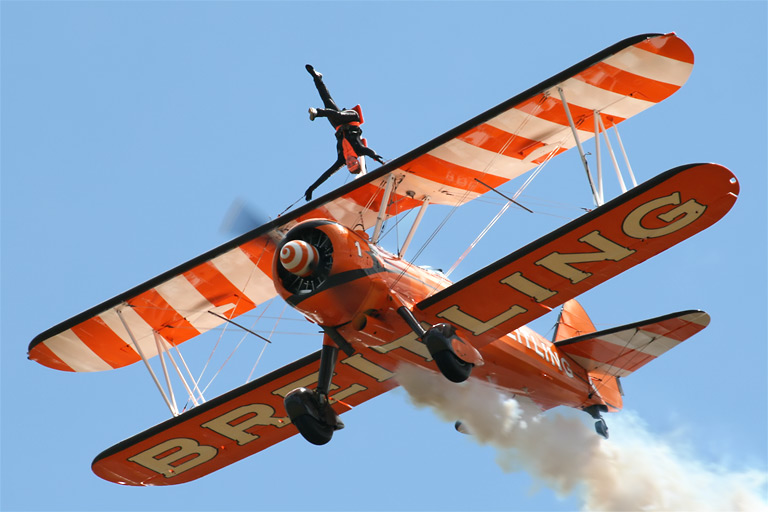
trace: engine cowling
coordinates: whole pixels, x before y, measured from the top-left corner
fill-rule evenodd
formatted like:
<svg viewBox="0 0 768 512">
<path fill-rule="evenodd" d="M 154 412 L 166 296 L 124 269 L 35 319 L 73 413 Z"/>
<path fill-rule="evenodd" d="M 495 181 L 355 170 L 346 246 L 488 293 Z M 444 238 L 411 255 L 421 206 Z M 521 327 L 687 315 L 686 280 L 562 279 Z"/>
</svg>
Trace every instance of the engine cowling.
<svg viewBox="0 0 768 512">
<path fill-rule="evenodd" d="M 338 326 L 351 321 L 365 311 L 379 308 L 386 299 L 388 288 L 383 279 L 385 269 L 382 262 L 369 245 L 365 234 L 353 231 L 335 222 L 324 220 L 312 220 L 300 224 L 289 231 L 278 246 L 273 263 L 273 274 L 277 291 L 287 302 L 317 324 L 325 326 Z"/>
</svg>

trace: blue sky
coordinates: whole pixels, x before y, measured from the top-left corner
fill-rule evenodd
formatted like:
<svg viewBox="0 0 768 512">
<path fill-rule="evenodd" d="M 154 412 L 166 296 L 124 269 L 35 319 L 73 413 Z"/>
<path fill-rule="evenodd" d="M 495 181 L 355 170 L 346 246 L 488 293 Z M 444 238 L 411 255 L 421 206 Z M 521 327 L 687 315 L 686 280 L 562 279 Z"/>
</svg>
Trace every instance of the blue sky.
<svg viewBox="0 0 768 512">
<path fill-rule="evenodd" d="M 647 430 L 708 464 L 766 470 L 766 314 L 766 13 L 766 2 L 117 2 L 2 2 L 0 6 L 2 37 L 2 308 L 2 509 L 7 510 L 571 510 L 580 506 L 578 496 L 560 497 L 522 471 L 505 474 L 494 461 L 494 451 L 459 434 L 428 410 L 415 408 L 401 389 L 378 398 L 343 416 L 347 428 L 321 449 L 295 438 L 192 484 L 168 488 L 127 489 L 102 481 L 90 472 L 90 460 L 104 449 L 167 418 L 169 413 L 140 365 L 101 374 L 63 374 L 26 361 L 27 343 L 39 332 L 228 240 L 218 229 L 232 199 L 243 198 L 273 216 L 295 201 L 335 158 L 333 133 L 327 123 L 311 123 L 305 111 L 320 102 L 303 64 L 314 63 L 340 105 L 363 104 L 369 145 L 389 160 L 616 42 L 639 33 L 676 31 L 693 49 L 697 61 L 688 83 L 671 98 L 621 125 L 621 134 L 640 182 L 679 164 L 712 161 L 728 166 L 740 180 L 742 194 L 731 212 L 714 227 L 584 295 L 581 300 L 599 329 L 687 309 L 704 308 L 714 319 L 705 331 L 624 381 L 625 408 L 644 420 Z M 592 203 L 576 151 L 558 156 L 520 198 L 539 212 L 537 216 L 511 209 L 451 276 L 458 279 L 560 226 Z M 416 263 L 448 269 L 502 205 L 492 198 L 460 209 Z M 319 348 L 320 339 L 299 322 L 283 324 L 256 371 L 260 375 Z M 218 393 L 244 381 L 262 347 L 249 341 L 237 354 L 233 380 L 217 379 Z M 412 247 L 412 255 L 446 212 L 434 208 Z M 346 182 L 341 171 L 318 190 L 322 194 Z M 556 319 L 545 316 L 533 326 L 545 336 Z M 278 316 L 283 305 L 273 304 L 267 316 Z M 522 183 L 511 182 L 503 190 L 513 194 Z M 394 250 L 394 232 L 383 245 Z"/>
</svg>

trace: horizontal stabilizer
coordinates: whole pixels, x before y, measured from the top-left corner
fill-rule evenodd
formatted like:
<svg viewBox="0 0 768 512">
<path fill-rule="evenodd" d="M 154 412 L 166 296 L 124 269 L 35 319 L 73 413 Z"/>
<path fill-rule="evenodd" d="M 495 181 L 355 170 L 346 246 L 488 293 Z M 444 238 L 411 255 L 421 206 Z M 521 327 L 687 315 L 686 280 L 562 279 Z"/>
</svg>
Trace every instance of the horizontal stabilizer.
<svg viewBox="0 0 768 512">
<path fill-rule="evenodd" d="M 708 314 L 702 311 L 691 310 L 672 314 L 561 341 L 555 343 L 558 349 L 568 355 L 589 372 L 596 371 L 618 377 L 625 377 L 703 329 L 709 324 L 710 318 Z"/>
</svg>

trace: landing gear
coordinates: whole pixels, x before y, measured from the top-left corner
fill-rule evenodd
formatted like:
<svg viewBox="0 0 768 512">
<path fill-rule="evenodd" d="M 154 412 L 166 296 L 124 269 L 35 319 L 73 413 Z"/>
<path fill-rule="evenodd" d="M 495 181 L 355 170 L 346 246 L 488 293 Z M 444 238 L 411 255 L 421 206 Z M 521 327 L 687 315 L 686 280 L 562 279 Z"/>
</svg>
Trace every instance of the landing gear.
<svg viewBox="0 0 768 512">
<path fill-rule="evenodd" d="M 303 388 L 299 388 L 290 392 L 284 399 L 285 408 L 292 422 L 306 440 L 315 445 L 324 445 L 330 441 L 334 431 L 343 428 L 343 424 L 331 407 L 326 397 L 313 390 Z"/>
<path fill-rule="evenodd" d="M 333 432 L 344 428 L 344 424 L 331 406 L 328 399 L 328 393 L 339 349 L 329 344 L 324 344 L 322 348 L 317 389 L 297 388 L 287 394 L 284 400 L 286 411 L 291 421 L 306 440 L 315 445 L 323 445 L 329 442 L 333 436 Z"/>
<path fill-rule="evenodd" d="M 609 435 L 608 434 L 608 428 L 606 423 L 604 419 L 600 418 L 595 424 L 595 428 L 597 433 L 606 439 L 608 439 Z"/>
<path fill-rule="evenodd" d="M 466 381 L 469 377 L 474 365 L 459 358 L 453 350 L 451 340 L 455 335 L 455 329 L 449 324 L 441 323 L 433 326 L 426 332 L 422 339 L 442 374 L 449 380 L 456 383 L 460 383 Z"/>
<path fill-rule="evenodd" d="M 606 412 L 608 408 L 604 405 L 596 405 L 598 404 L 582 409 L 595 419 L 597 420 L 595 424 L 595 429 L 598 435 L 602 436 L 603 438 L 608 439 L 609 437 L 608 431 L 608 427 L 605 421 L 602 417 L 601 412 Z"/>
<path fill-rule="evenodd" d="M 446 323 L 435 324 L 426 331 L 407 307 L 403 306 L 397 309 L 399 315 L 403 318 L 426 346 L 441 373 L 449 380 L 456 383 L 461 383 L 468 379 L 475 364 L 482 365 L 482 358 L 476 349 L 456 336 L 454 327 Z"/>
</svg>

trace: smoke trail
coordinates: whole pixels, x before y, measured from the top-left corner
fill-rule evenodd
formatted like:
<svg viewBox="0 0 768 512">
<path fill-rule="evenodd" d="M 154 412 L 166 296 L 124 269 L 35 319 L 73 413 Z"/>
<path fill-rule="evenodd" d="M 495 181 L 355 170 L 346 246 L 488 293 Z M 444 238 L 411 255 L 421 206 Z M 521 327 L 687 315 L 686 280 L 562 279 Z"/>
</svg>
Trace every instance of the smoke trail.
<svg viewBox="0 0 768 512">
<path fill-rule="evenodd" d="M 497 463 L 507 472 L 524 470 L 562 496 L 577 492 L 583 502 L 583 509 L 595 511 L 662 510 L 700 510 L 749 511 L 768 510 L 768 502 L 765 497 L 768 474 L 757 470 L 737 472 L 698 461 L 647 432 L 639 420 L 626 412 L 613 418 L 613 439 L 606 441 L 578 419 L 550 413 L 537 416 L 538 411 L 528 410 L 516 400 L 507 398 L 490 386 L 473 379 L 461 385 L 453 384 L 438 374 L 411 365 L 402 365 L 398 370 L 397 380 L 406 389 L 415 405 L 432 407 L 443 419 L 453 422 L 458 418 L 466 425 L 479 443 L 493 445 L 497 450 Z"/>
</svg>

